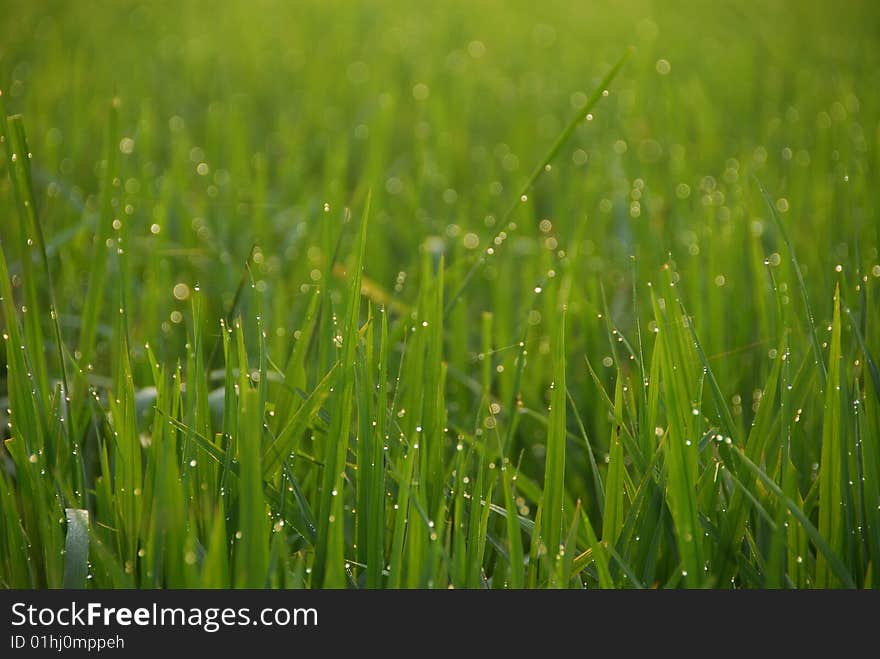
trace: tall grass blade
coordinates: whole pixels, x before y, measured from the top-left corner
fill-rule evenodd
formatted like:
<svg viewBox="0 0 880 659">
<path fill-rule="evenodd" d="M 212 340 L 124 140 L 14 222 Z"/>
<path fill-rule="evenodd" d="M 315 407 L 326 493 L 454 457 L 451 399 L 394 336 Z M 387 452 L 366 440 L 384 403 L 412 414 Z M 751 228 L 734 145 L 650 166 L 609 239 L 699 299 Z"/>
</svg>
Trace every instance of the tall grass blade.
<svg viewBox="0 0 880 659">
<path fill-rule="evenodd" d="M 63 588 L 68 589 L 84 589 L 87 583 L 88 573 L 89 543 L 89 515 L 88 510 L 67 508 L 65 512 L 67 523 L 67 533 L 65 543 L 64 575 Z"/>
</svg>

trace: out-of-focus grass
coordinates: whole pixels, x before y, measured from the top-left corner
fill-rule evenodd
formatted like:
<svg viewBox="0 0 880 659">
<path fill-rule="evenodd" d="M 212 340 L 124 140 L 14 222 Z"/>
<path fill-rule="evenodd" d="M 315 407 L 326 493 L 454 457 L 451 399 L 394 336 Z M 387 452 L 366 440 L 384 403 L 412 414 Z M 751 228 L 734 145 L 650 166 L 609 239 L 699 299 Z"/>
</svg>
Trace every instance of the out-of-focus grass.
<svg viewBox="0 0 880 659">
<path fill-rule="evenodd" d="M 58 587 L 82 582 L 101 587 L 874 587 L 880 584 L 880 431 L 877 192 L 879 13 L 870 3 L 845 2 L 826 8 L 771 1 L 759 11 L 730 2 L 618 3 L 452 3 L 419 7 L 398 3 L 8 3 L 0 29 L 0 87 L 3 91 L 0 259 L 4 376 L 0 389 L 5 448 L 0 451 L 0 586 Z M 614 80 L 602 81 L 630 45 L 633 52 Z"/>
</svg>

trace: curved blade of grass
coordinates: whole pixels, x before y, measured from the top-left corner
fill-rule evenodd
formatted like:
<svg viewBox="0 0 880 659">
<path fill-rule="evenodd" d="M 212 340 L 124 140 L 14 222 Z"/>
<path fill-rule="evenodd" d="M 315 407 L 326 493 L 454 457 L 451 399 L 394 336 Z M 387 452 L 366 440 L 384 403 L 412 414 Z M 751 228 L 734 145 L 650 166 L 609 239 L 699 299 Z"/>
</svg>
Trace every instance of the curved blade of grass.
<svg viewBox="0 0 880 659">
<path fill-rule="evenodd" d="M 306 429 L 314 420 L 327 397 L 336 382 L 339 372 L 338 363 L 333 366 L 316 386 L 293 416 L 287 425 L 268 443 L 263 451 L 262 459 L 263 477 L 268 480 L 274 477 L 279 471 L 283 463 L 294 448 L 297 441 Z"/>
<path fill-rule="evenodd" d="M 819 366 L 822 386 L 824 390 L 827 378 L 827 370 L 822 355 L 820 342 L 818 336 L 813 312 L 809 300 L 806 287 L 801 269 L 795 254 L 794 249 L 784 224 L 776 211 L 775 206 L 769 194 L 759 179 L 754 177 L 769 209 L 774 222 L 779 230 L 788 251 L 791 262 L 797 278 L 800 291 L 807 315 L 809 334 L 814 354 L 815 362 Z"/>
<path fill-rule="evenodd" d="M 609 71 L 585 103 L 575 114 L 557 137 L 548 151 L 535 167 L 530 175 L 520 188 L 498 224 L 500 231 L 505 231 L 510 218 L 521 203 L 522 196 L 528 193 L 546 170 L 546 166 L 552 162 L 577 127 L 604 96 L 607 89 L 634 50 L 631 46 L 625 52 L 617 62 Z M 444 317 L 449 315 L 474 277 L 486 263 L 485 256 L 481 256 L 466 273 L 457 291 L 452 295 L 443 312 Z"/>
<path fill-rule="evenodd" d="M 520 529 L 525 532 L 530 536 L 533 535 L 536 525 L 535 521 L 516 513 L 514 517 Z M 507 508 L 501 506 L 497 504 L 489 504 L 490 511 L 498 515 L 506 520 L 509 514 Z"/>
</svg>

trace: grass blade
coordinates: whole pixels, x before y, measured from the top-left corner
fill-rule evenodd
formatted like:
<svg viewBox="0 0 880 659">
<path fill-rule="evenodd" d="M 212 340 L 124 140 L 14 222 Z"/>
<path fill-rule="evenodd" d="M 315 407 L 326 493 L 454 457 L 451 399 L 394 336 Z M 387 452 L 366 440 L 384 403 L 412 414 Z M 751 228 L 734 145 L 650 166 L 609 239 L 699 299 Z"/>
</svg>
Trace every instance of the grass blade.
<svg viewBox="0 0 880 659">
<path fill-rule="evenodd" d="M 89 543 L 89 514 L 87 510 L 66 508 L 67 532 L 65 543 L 64 575 L 63 588 L 68 589 L 84 589 L 87 583 L 88 571 Z"/>
<path fill-rule="evenodd" d="M 551 562 L 554 567 L 561 550 L 561 543 L 564 521 L 564 498 L 566 443 L 566 372 L 565 333 L 565 312 L 563 311 L 555 340 L 553 364 L 553 379 L 550 406 L 550 419 L 547 434 L 547 445 L 544 480 L 544 498 L 542 504 L 542 514 L 541 538 Z M 563 585 L 555 582 L 555 566 L 549 576 L 551 584 L 559 586 Z"/>
<path fill-rule="evenodd" d="M 844 454 L 841 420 L 841 390 L 840 373 L 841 351 L 841 324 L 839 290 L 835 294 L 827 382 L 822 430 L 822 442 L 819 478 L 819 518 L 818 531 L 827 541 L 832 552 L 839 555 L 843 548 L 843 513 L 841 509 L 845 504 L 843 496 L 843 485 L 845 481 Z M 826 558 L 821 555 L 817 557 L 816 574 L 816 585 L 821 588 L 838 585 L 833 578 L 833 573 Z"/>
</svg>

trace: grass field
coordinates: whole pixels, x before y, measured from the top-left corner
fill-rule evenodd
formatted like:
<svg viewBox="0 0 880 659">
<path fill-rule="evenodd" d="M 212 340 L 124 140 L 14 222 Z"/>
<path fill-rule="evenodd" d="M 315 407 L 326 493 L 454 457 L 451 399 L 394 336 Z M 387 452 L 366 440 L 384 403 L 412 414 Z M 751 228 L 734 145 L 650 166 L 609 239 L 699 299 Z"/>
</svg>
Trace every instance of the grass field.
<svg viewBox="0 0 880 659">
<path fill-rule="evenodd" d="M 0 299 L 0 423 L 0 587 L 269 588 L 808 588 L 880 586 L 880 190 L 880 6 L 867 2 L 541 2 L 239 2 L 61 2 L 11 0 L 0 23 Z"/>
</svg>

